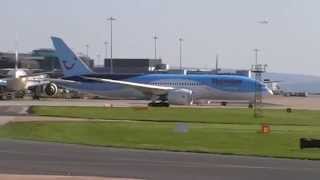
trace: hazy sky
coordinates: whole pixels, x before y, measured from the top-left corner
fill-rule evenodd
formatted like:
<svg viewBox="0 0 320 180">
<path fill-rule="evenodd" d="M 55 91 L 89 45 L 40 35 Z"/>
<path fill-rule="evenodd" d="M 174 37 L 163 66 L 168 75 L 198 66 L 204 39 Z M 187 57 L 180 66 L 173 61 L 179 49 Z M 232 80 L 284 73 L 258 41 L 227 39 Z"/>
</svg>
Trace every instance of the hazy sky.
<svg viewBox="0 0 320 180">
<path fill-rule="evenodd" d="M 105 57 L 104 42 L 109 37 L 109 25 L 106 20 L 109 16 L 113 16 L 117 19 L 113 25 L 114 34 L 113 39 L 113 56 L 125 58 L 154 58 L 154 46 L 153 35 L 157 33 L 158 39 L 159 54 L 163 60 L 173 66 L 178 65 L 179 53 L 179 45 L 178 38 L 183 38 L 183 65 L 202 68 L 207 67 L 214 67 L 216 53 L 220 53 L 220 65 L 225 68 L 249 68 L 254 61 L 253 48 L 261 49 L 259 61 L 269 65 L 268 70 L 274 72 L 284 72 L 320 75 L 319 67 L 320 63 L 320 0 L 181 0 L 34 0 L 0 0 L 0 20 L 1 24 L 0 45 L 0 51 L 13 51 L 16 33 L 18 35 L 20 51 L 26 52 L 36 48 L 47 47 L 52 47 L 49 37 L 53 35 L 62 37 L 70 46 L 78 52 L 85 52 L 85 44 L 90 44 L 89 55 L 96 59 L 98 53 Z M 260 24 L 256 22 L 268 19 L 269 24 Z"/>
</svg>

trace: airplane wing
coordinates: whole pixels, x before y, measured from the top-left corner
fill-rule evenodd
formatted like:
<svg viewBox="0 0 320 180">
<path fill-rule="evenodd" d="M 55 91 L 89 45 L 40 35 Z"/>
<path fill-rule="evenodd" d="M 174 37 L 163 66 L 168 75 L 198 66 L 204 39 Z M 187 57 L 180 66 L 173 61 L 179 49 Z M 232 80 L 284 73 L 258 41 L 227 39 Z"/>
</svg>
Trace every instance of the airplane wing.
<svg viewBox="0 0 320 180">
<path fill-rule="evenodd" d="M 30 75 L 20 76 L 20 78 L 33 78 L 33 77 L 37 78 L 41 77 L 39 78 L 44 78 L 48 77 L 48 74 L 53 73 L 55 72 L 53 71 L 45 71 L 47 72 L 33 73 Z"/>
<path fill-rule="evenodd" d="M 26 83 L 26 85 L 27 89 L 35 86 L 39 86 L 47 84 L 51 83 L 49 82 L 51 81 L 43 80 L 28 80 Z"/>
<path fill-rule="evenodd" d="M 81 82 L 69 80 L 61 79 L 48 78 L 49 81 L 55 83 L 59 84 L 57 85 L 70 84 L 81 84 Z"/>
<path fill-rule="evenodd" d="M 50 78 L 34 77 L 28 77 L 27 80 L 27 88 L 29 88 L 31 87 L 45 85 L 51 83 L 55 83 L 55 84 L 63 86 L 64 85 L 76 84 L 80 84 L 80 82 L 69 80 L 60 79 Z"/>
<path fill-rule="evenodd" d="M 41 74 L 35 75 L 36 74 L 32 75 L 22 76 L 20 78 L 24 79 L 26 83 L 26 87 L 28 88 L 36 86 L 40 86 L 42 85 L 49 84 L 50 82 L 47 75 L 45 74 L 43 74 L 39 75 Z"/>
<path fill-rule="evenodd" d="M 115 80 L 109 79 L 104 79 L 88 77 L 82 77 L 86 79 L 92 80 L 109 83 L 117 84 L 122 85 L 136 89 L 146 94 L 159 95 L 164 95 L 168 93 L 169 91 L 174 89 L 173 87 L 159 86 L 146 84 L 140 83 L 136 83 L 132 82 Z"/>
<path fill-rule="evenodd" d="M 262 82 L 267 83 L 276 83 L 281 82 L 283 81 L 277 80 L 265 80 Z"/>
</svg>

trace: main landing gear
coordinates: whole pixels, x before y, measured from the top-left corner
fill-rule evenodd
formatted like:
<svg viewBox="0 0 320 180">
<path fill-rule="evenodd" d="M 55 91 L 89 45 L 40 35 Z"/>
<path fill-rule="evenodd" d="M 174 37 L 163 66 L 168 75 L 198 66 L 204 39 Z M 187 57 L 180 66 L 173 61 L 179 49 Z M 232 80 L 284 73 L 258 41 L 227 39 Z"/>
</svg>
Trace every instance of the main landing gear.
<svg viewBox="0 0 320 180">
<path fill-rule="evenodd" d="M 153 107 L 168 107 L 171 105 L 169 103 L 165 102 L 157 102 L 159 103 L 155 102 L 152 102 L 148 104 L 148 106 Z"/>
<path fill-rule="evenodd" d="M 40 100 L 41 93 L 42 87 L 40 86 L 36 86 L 38 87 L 34 87 L 31 89 L 32 95 L 32 99 L 35 100 Z"/>
<path fill-rule="evenodd" d="M 227 102 L 223 101 L 222 103 L 221 101 L 221 106 L 227 106 Z"/>
<path fill-rule="evenodd" d="M 253 104 L 251 103 L 249 103 L 248 106 L 249 109 L 253 109 Z"/>
</svg>

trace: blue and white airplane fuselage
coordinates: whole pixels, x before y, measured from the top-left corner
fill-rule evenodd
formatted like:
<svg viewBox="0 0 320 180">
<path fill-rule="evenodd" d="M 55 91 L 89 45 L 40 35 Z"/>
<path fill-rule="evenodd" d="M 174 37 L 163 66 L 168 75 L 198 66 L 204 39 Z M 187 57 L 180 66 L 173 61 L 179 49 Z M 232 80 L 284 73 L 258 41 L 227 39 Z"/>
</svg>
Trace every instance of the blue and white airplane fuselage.
<svg viewBox="0 0 320 180">
<path fill-rule="evenodd" d="M 94 94 L 110 98 L 121 99 L 152 99 L 152 94 L 145 94 L 138 90 L 124 85 L 105 82 L 99 82 L 94 80 L 86 79 L 86 77 L 90 77 L 106 79 L 114 79 L 124 81 L 147 84 L 151 85 L 168 86 L 178 89 L 187 89 L 192 91 L 193 100 L 207 99 L 224 100 L 244 100 L 253 101 L 256 90 L 258 88 L 262 90 L 264 95 L 270 93 L 270 90 L 263 84 L 252 79 L 240 76 L 220 75 L 191 75 L 169 74 L 140 74 L 134 75 L 114 74 L 110 75 L 106 74 L 105 75 L 97 74 L 90 74 L 88 75 L 76 76 L 64 78 L 65 79 L 80 82 L 77 84 L 66 83 L 64 86 L 68 88 L 80 91 L 85 93 Z"/>
<path fill-rule="evenodd" d="M 225 100 L 245 100 L 249 102 L 253 102 L 255 93 L 258 91 L 265 95 L 273 93 L 268 89 L 266 85 L 247 77 L 227 75 L 195 75 L 150 73 L 152 74 L 98 74 L 91 71 L 72 51 L 60 38 L 52 37 L 52 40 L 64 74 L 63 80 L 58 83 L 66 88 L 75 90 L 86 93 L 117 99 L 149 99 L 153 102 L 159 101 L 171 104 L 182 104 L 186 105 L 198 100 L 204 99 Z"/>
</svg>

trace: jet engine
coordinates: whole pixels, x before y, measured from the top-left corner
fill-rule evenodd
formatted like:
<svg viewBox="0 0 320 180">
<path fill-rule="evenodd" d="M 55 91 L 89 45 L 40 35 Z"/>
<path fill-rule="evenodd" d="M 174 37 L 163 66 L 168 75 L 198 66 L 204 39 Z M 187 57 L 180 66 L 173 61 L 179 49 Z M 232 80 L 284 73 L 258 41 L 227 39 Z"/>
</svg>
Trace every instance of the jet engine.
<svg viewBox="0 0 320 180">
<path fill-rule="evenodd" d="M 193 99 L 192 95 L 192 91 L 187 89 L 176 89 L 178 90 L 173 90 L 169 92 L 167 97 L 168 99 L 168 103 L 174 105 L 188 105 L 192 104 Z"/>
<path fill-rule="evenodd" d="M 53 96 L 57 94 L 58 90 L 58 89 L 57 85 L 53 83 L 50 83 L 46 85 L 44 89 L 44 90 L 46 94 L 46 95 L 51 96 Z"/>
</svg>

